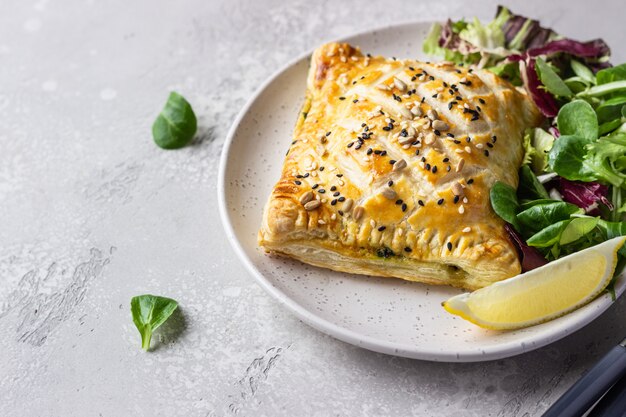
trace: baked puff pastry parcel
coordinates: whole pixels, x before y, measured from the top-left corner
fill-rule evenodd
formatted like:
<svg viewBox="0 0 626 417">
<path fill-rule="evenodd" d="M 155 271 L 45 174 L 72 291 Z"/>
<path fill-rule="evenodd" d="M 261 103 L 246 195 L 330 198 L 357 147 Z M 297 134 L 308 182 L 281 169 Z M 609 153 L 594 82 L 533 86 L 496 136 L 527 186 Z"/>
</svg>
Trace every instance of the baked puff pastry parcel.
<svg viewBox="0 0 626 417">
<path fill-rule="evenodd" d="M 487 71 L 469 69 L 448 63 L 432 63 L 367 56 L 348 44 L 332 43 L 318 48 L 312 56 L 304 107 L 298 119 L 280 179 L 275 186 L 265 208 L 258 244 L 270 252 L 285 255 L 316 266 L 352 273 L 399 278 L 426 283 L 476 289 L 520 273 L 520 263 L 516 248 L 508 238 L 502 221 L 492 210 L 489 199 L 490 188 L 497 180 L 518 187 L 518 173 L 523 157 L 523 131 L 540 123 L 540 115 L 528 97 L 507 82 Z"/>
</svg>

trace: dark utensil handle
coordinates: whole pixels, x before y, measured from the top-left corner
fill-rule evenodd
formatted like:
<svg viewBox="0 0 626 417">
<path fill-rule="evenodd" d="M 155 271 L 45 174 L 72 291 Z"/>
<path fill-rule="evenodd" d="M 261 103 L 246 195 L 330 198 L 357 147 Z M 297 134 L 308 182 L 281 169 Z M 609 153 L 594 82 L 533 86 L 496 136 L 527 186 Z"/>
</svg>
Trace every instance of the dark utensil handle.
<svg viewBox="0 0 626 417">
<path fill-rule="evenodd" d="M 619 345 L 610 350 L 598 363 L 581 378 L 560 398 L 547 410 L 543 417 L 580 417 L 613 385 L 626 374 L 626 340 Z"/>
<path fill-rule="evenodd" d="M 626 375 L 617 382 L 592 410 L 588 417 L 622 417 L 626 416 Z"/>
</svg>

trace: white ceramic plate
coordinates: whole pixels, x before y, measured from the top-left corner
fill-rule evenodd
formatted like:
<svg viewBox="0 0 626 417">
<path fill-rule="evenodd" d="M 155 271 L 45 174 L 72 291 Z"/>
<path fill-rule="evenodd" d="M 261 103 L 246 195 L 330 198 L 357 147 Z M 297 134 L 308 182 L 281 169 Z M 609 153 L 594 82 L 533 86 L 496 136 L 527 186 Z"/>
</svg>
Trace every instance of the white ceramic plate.
<svg viewBox="0 0 626 417">
<path fill-rule="evenodd" d="M 444 311 L 440 303 L 461 291 L 452 288 L 431 286 L 394 279 L 366 277 L 335 272 L 306 265 L 297 261 L 268 256 L 256 244 L 264 204 L 272 187 L 279 177 L 284 156 L 291 140 L 292 129 L 302 104 L 309 54 L 289 64 L 265 83 L 241 112 L 230 131 L 222 154 L 218 187 L 221 217 L 228 237 L 238 255 L 251 273 L 266 290 L 304 321 L 319 330 L 346 342 L 379 352 L 425 360 L 466 362 L 498 359 L 526 352 L 551 343 L 581 328 L 604 312 L 613 303 L 607 293 L 588 305 L 562 318 L 530 328 L 511 332 L 499 332 L 484 330 Z M 421 52 L 421 45 L 430 27 L 431 22 L 419 22 L 381 29 L 350 37 L 347 41 L 359 46 L 366 52 L 401 58 L 426 58 Z M 626 286 L 626 279 L 622 276 L 615 287 L 620 296 Z"/>
</svg>

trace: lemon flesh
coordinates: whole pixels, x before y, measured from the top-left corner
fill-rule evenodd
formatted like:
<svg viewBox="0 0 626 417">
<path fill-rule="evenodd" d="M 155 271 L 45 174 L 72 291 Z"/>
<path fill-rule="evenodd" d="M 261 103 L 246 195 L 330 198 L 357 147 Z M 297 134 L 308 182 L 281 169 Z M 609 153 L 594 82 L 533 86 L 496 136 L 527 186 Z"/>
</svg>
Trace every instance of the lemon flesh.
<svg viewBox="0 0 626 417">
<path fill-rule="evenodd" d="M 626 237 L 617 237 L 595 246 L 562 258 L 529 272 L 504 280 L 470 293 L 465 293 L 451 298 L 442 304 L 449 313 L 457 315 L 483 328 L 502 330 L 522 328 L 548 321 L 568 313 L 588 303 L 596 297 L 607 287 L 613 276 L 617 261 L 617 252 L 623 245 Z"/>
</svg>

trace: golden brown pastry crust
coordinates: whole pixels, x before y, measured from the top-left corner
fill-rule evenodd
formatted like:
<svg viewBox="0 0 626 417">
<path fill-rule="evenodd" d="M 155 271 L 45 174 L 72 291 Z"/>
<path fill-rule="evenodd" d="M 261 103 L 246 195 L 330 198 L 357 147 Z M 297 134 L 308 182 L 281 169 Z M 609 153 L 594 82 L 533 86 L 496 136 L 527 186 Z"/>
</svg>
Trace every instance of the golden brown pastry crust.
<svg viewBox="0 0 626 417">
<path fill-rule="evenodd" d="M 308 76 L 305 105 L 296 125 L 292 144 L 285 160 L 281 178 L 275 186 L 265 209 L 258 243 L 269 251 L 289 256 L 311 264 L 345 272 L 402 278 L 413 281 L 475 289 L 520 273 L 517 251 L 507 237 L 503 222 L 491 209 L 488 192 L 496 180 L 517 187 L 517 172 L 523 156 L 522 137 L 524 129 L 539 123 L 540 115 L 528 98 L 508 83 L 487 71 L 470 70 L 447 63 L 435 64 L 362 55 L 358 49 L 346 44 L 330 43 L 314 51 Z"/>
</svg>

